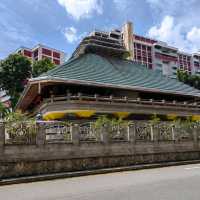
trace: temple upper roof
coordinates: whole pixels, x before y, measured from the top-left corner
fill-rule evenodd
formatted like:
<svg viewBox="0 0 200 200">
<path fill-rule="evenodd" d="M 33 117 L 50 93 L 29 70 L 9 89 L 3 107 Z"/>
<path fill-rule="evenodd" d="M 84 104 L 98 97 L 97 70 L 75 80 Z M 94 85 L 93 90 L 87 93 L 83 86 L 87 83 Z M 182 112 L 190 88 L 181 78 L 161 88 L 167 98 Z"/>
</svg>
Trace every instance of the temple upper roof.
<svg viewBox="0 0 200 200">
<path fill-rule="evenodd" d="M 87 53 L 89 54 L 84 54 L 76 58 L 70 60 L 64 64 L 54 69 L 49 71 L 41 76 L 32 80 L 39 80 L 44 79 L 61 81 L 74 82 L 81 84 L 89 84 L 99 86 L 117 88 L 138 90 L 139 91 L 150 91 L 150 92 L 174 94 L 186 95 L 200 97 L 200 91 L 174 79 L 169 78 L 156 71 L 150 70 L 144 66 L 135 62 L 116 58 L 117 57 L 105 57 L 97 54 Z"/>
</svg>

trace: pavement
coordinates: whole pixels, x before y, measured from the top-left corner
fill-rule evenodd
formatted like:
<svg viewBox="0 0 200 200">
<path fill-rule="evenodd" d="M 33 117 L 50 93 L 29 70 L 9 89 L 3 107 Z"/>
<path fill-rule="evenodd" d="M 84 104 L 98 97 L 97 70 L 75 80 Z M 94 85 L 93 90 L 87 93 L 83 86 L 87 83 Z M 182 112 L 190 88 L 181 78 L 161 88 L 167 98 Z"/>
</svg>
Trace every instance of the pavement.
<svg viewBox="0 0 200 200">
<path fill-rule="evenodd" d="M 111 173 L 107 174 L 94 175 L 79 177 L 61 179 L 29 183 L 15 184 L 0 187 L 0 199 L 5 200 L 69 200 L 141 200 L 200 200 L 200 164 L 191 164 L 189 165 L 173 166 L 169 167 L 122 172 Z"/>
</svg>

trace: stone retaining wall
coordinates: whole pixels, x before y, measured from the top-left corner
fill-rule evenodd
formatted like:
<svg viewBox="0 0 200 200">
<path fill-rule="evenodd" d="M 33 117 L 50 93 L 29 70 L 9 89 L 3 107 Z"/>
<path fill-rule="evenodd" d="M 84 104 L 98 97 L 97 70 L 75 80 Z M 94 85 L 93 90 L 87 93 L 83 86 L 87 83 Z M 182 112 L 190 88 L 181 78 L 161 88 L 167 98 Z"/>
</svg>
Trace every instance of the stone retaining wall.
<svg viewBox="0 0 200 200">
<path fill-rule="evenodd" d="M 4 125 L 0 124 L 0 177 L 3 178 L 16 177 L 61 172 L 66 172 L 82 170 L 106 168 L 109 167 L 116 167 L 150 163 L 156 163 L 172 161 L 196 160 L 200 159 L 200 152 L 199 129 L 194 127 L 190 137 L 181 139 L 177 139 L 177 135 L 176 130 L 173 130 L 172 137 L 170 140 L 158 140 L 158 129 L 152 129 L 151 126 L 149 130 L 153 131 L 151 134 L 151 138 L 147 140 L 143 137 L 139 138 L 137 134 L 143 134 L 137 130 L 135 126 L 128 127 L 127 138 L 120 140 L 111 140 L 108 133 L 105 128 L 101 130 L 101 139 L 97 140 L 90 140 L 80 141 L 80 131 L 77 126 L 73 126 L 70 130 L 72 135 L 71 140 L 63 141 L 65 140 L 54 140 L 50 142 L 47 141 L 46 133 L 43 125 L 39 125 L 38 131 L 36 137 L 35 144 L 21 144 L 11 143 L 7 144 L 6 142 Z M 164 132 L 163 134 L 168 134 L 170 133 Z"/>
</svg>

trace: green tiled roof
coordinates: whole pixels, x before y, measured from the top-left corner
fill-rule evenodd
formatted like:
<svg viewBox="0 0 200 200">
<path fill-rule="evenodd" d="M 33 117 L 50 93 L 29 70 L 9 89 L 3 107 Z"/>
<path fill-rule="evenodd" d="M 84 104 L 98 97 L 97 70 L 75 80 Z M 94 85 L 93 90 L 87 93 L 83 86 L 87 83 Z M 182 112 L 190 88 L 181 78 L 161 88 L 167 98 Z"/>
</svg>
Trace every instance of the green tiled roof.
<svg viewBox="0 0 200 200">
<path fill-rule="evenodd" d="M 148 69 L 142 65 L 138 64 L 134 62 L 115 58 L 109 57 L 104 57 L 94 54 L 89 53 L 81 56 L 75 59 L 73 59 L 62 65 L 54 69 L 49 71 L 38 78 L 44 78 L 66 81 L 77 81 L 82 84 L 86 84 L 90 83 L 98 85 L 114 87 L 118 87 L 126 89 L 144 90 L 149 91 L 169 93 L 196 96 L 200 96 L 200 91 L 178 81 L 179 80 L 169 78 L 162 75 L 161 73 Z"/>
</svg>

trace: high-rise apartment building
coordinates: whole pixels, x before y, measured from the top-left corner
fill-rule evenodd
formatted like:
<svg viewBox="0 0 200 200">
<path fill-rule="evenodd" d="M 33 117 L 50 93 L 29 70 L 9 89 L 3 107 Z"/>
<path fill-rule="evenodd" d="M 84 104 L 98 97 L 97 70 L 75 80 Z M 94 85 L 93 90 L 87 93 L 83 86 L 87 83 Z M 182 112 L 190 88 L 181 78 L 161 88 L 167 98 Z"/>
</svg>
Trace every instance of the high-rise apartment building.
<svg viewBox="0 0 200 200">
<path fill-rule="evenodd" d="M 41 60 L 45 58 L 49 58 L 55 65 L 59 65 L 64 63 L 65 59 L 65 53 L 59 50 L 54 49 L 40 44 L 38 44 L 38 45 L 31 49 L 26 47 L 22 47 L 18 49 L 17 49 L 16 53 L 19 53 L 29 58 L 33 61 L 36 61 Z"/>
<path fill-rule="evenodd" d="M 200 52 L 192 54 L 180 51 L 177 47 L 170 46 L 165 42 L 160 41 L 146 37 L 138 35 L 133 32 L 133 26 L 130 21 L 123 26 L 122 31 L 118 30 L 114 30 L 110 32 L 95 31 L 91 34 L 95 34 L 97 36 L 103 34 L 103 36 L 112 40 L 117 40 L 124 45 L 125 49 L 129 51 L 129 55 L 128 59 L 135 61 L 144 65 L 148 68 L 154 70 L 160 71 L 163 75 L 168 76 L 172 78 L 176 78 L 177 72 L 178 69 L 186 71 L 189 74 L 200 74 Z M 113 34 L 117 32 L 117 35 Z"/>
<path fill-rule="evenodd" d="M 145 65 L 150 69 L 156 70 L 162 72 L 163 75 L 169 76 L 173 78 L 176 78 L 177 69 L 183 70 L 190 74 L 199 74 L 200 76 L 200 52 L 199 52 L 192 54 L 184 52 L 179 51 L 179 49 L 175 47 L 170 46 L 166 43 L 158 40 L 149 38 L 133 33 L 133 29 L 132 24 L 133 23 L 129 22 L 124 25 L 124 26 L 121 33 L 124 43 L 124 47 L 129 46 L 132 44 L 127 45 L 126 42 L 132 43 L 133 47 L 133 60 L 140 63 Z M 132 41 L 126 39 L 127 35 L 129 35 L 132 34 Z M 130 48 L 126 50 L 130 52 Z"/>
</svg>

